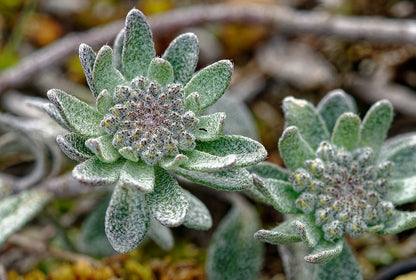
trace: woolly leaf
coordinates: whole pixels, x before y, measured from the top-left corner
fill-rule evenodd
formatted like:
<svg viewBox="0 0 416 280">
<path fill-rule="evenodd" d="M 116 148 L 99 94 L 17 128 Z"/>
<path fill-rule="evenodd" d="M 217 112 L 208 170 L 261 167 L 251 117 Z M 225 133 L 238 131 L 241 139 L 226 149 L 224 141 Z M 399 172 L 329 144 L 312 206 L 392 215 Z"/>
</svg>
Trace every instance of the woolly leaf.
<svg viewBox="0 0 416 280">
<path fill-rule="evenodd" d="M 359 142 L 360 136 L 360 126 L 361 122 L 360 118 L 356 115 L 352 113 L 345 113 L 340 116 L 335 125 L 332 137 L 332 143 L 339 147 L 343 147 L 350 151 L 354 150 L 357 146 Z"/>
<path fill-rule="evenodd" d="M 100 113 L 92 108 L 87 104 L 76 98 L 68 94 L 63 91 L 56 89 L 50 89 L 47 93 L 49 99 L 56 107 L 60 114 L 65 120 L 68 124 L 72 131 L 85 136 L 98 136 L 102 134 L 102 130 L 100 124 L 102 117 Z"/>
<path fill-rule="evenodd" d="M 416 176 L 412 176 L 414 177 L 408 177 L 408 178 L 392 180 L 392 187 L 389 191 L 387 195 L 386 199 L 396 205 L 400 205 L 412 202 L 416 200 Z"/>
<path fill-rule="evenodd" d="M 167 61 L 161 58 L 155 57 L 150 63 L 148 71 L 147 76 L 150 80 L 156 80 L 160 85 L 165 86 L 173 82 L 174 76 L 173 70 L 171 64 Z"/>
<path fill-rule="evenodd" d="M 363 278 L 360 268 L 358 264 L 347 243 L 344 242 L 343 249 L 340 255 L 329 262 L 325 264 L 310 264 L 302 266 L 303 270 L 303 275 L 300 276 L 299 279 L 319 280 L 331 280 L 335 279 L 340 280 L 362 280 Z"/>
<path fill-rule="evenodd" d="M 49 104 L 45 104 L 42 109 L 54 120 L 60 125 L 64 128 L 68 130 L 71 130 L 70 124 L 68 122 L 61 114 L 57 108 L 52 104 L 48 103 Z"/>
<path fill-rule="evenodd" d="M 105 88 L 112 95 L 116 86 L 123 84 L 126 82 L 123 76 L 118 70 L 114 68 L 113 63 L 113 56 L 112 49 L 108 46 L 104 46 L 99 50 L 94 66 L 93 74 L 97 92 L 101 93 Z"/>
<path fill-rule="evenodd" d="M 136 9 L 132 9 L 127 15 L 125 25 L 124 44 L 122 57 L 124 68 L 124 72 L 128 80 L 131 80 L 139 75 L 146 76 L 150 62 L 155 57 L 155 50 L 151 31 L 145 17 L 142 12 Z"/>
<path fill-rule="evenodd" d="M 191 33 L 186 33 L 180 35 L 173 40 L 169 45 L 162 57 L 164 59 L 170 62 L 173 68 L 175 78 L 174 82 L 186 84 L 192 76 L 195 70 L 198 61 L 199 51 L 199 47 L 198 40 L 195 34 Z"/>
<path fill-rule="evenodd" d="M 152 217 L 151 216 L 150 222 L 150 226 L 148 232 L 148 237 L 154 241 L 160 247 L 165 250 L 169 250 L 173 248 L 174 242 L 171 230 L 168 228 L 162 225 Z"/>
<path fill-rule="evenodd" d="M 212 224 L 212 218 L 210 213 L 206 206 L 197 198 L 188 191 L 183 189 L 183 191 L 188 201 L 189 207 L 184 223 L 186 227 L 198 230 L 207 230 L 211 228 Z"/>
<path fill-rule="evenodd" d="M 115 250 L 121 253 L 126 253 L 135 249 L 143 240 L 149 228 L 149 214 L 143 194 L 139 191 L 131 188 L 122 184 L 117 184 L 114 190 L 106 213 L 105 222 L 105 231 L 110 243 Z"/>
<path fill-rule="evenodd" d="M 215 113 L 210 115 L 198 117 L 199 123 L 195 127 L 192 132 L 196 139 L 202 141 L 210 141 L 218 139 L 222 135 L 224 125 L 224 121 L 226 117 L 225 113 Z"/>
<path fill-rule="evenodd" d="M 210 244 L 208 248 L 206 268 L 208 279 L 243 279 L 248 280 L 253 279 L 258 279 L 259 274 L 262 267 L 264 251 L 264 245 L 260 242 L 252 238 L 252 237 L 259 225 L 259 218 L 253 208 L 240 198 L 234 199 L 232 208 L 223 219 L 218 226 L 213 236 Z"/>
<path fill-rule="evenodd" d="M 127 161 L 123 167 L 120 172 L 120 182 L 128 186 L 135 188 L 144 193 L 148 193 L 153 191 L 155 182 L 155 178 L 154 169 L 152 166 L 149 166 L 143 162 L 136 162 Z"/>
<path fill-rule="evenodd" d="M 281 212 L 286 214 L 297 213 L 298 211 L 296 207 L 295 202 L 297 195 L 293 190 L 291 184 L 288 182 L 280 180 L 267 178 L 261 179 L 257 175 L 253 174 L 253 178 L 254 186 L 263 196 L 267 198 L 268 203 L 272 205 L 275 209 Z"/>
<path fill-rule="evenodd" d="M 34 217 L 37 213 L 43 209 L 50 199 L 51 197 L 50 193 L 40 189 L 32 189 L 13 196 L 7 197 L 1 200 L 0 201 L 0 245 L 4 243 L 12 234 L 19 230 Z"/>
<path fill-rule="evenodd" d="M 393 162 L 394 166 L 391 177 L 399 179 L 410 177 L 416 173 L 416 137 L 409 138 L 399 144 L 395 145 L 389 145 L 391 149 L 387 152 L 383 147 L 383 152 L 381 155 L 381 159 Z"/>
<path fill-rule="evenodd" d="M 301 215 L 299 218 L 294 221 L 293 220 L 293 225 L 297 228 L 298 232 L 298 234 L 305 243 L 310 247 L 315 247 L 318 243 L 322 237 L 322 233 L 320 229 L 319 229 L 315 226 L 315 222 L 313 217 L 309 215 Z"/>
<path fill-rule="evenodd" d="M 139 159 L 135 153 L 132 147 L 126 146 L 128 147 L 124 147 L 118 150 L 119 154 L 126 159 L 130 161 L 137 162 L 139 161 Z"/>
<path fill-rule="evenodd" d="M 356 105 L 354 100 L 351 96 L 347 94 L 341 89 L 337 89 L 330 92 L 321 100 L 317 106 L 317 110 L 326 124 L 328 131 L 331 133 L 335 125 L 337 120 L 343 113 L 348 112 L 356 113 Z"/>
<path fill-rule="evenodd" d="M 318 244 L 317 246 L 313 248 L 312 252 L 308 255 L 304 257 L 305 261 L 316 264 L 325 264 L 339 256 L 343 248 L 343 239 L 341 239 L 335 242 L 329 242 L 325 240 L 322 239 Z"/>
<path fill-rule="evenodd" d="M 87 83 L 94 97 L 97 97 L 99 93 L 96 89 L 93 74 L 94 63 L 96 58 L 96 54 L 93 49 L 89 46 L 83 43 L 79 45 L 79 57 L 84 73 L 85 74 Z"/>
<path fill-rule="evenodd" d="M 367 113 L 363 120 L 360 131 L 361 135 L 360 146 L 363 147 L 371 147 L 377 154 L 385 139 L 393 118 L 393 108 L 391 103 L 387 100 L 381 100 L 373 105 Z"/>
<path fill-rule="evenodd" d="M 200 111 L 208 107 L 217 101 L 223 94 L 230 84 L 232 75 L 233 67 L 232 63 L 228 60 L 221 60 L 204 68 L 194 75 L 184 89 L 186 96 L 190 94 L 195 92 L 199 93 Z"/>
<path fill-rule="evenodd" d="M 125 161 L 120 160 L 114 163 L 105 163 L 94 157 L 87 160 L 79 164 L 73 169 L 72 174 L 74 178 L 83 183 L 95 185 L 102 184 L 109 184 L 114 183 L 118 180 L 121 169 Z"/>
<path fill-rule="evenodd" d="M 93 211 L 89 214 L 87 218 L 82 225 L 80 232 L 77 239 L 77 247 L 80 252 L 93 256 L 98 257 L 103 257 L 113 255 L 115 252 L 108 240 L 105 231 L 105 216 L 107 208 L 109 204 L 109 199 L 105 199 L 105 200 L 98 204 Z"/>
<path fill-rule="evenodd" d="M 384 142 L 380 152 L 380 161 L 384 160 L 393 152 L 394 154 L 395 149 L 403 145 L 409 144 L 414 142 L 415 140 L 416 142 L 416 133 L 404 133 L 406 134 L 401 134 L 394 137 L 388 139 Z"/>
<path fill-rule="evenodd" d="M 173 177 L 163 169 L 156 167 L 155 170 L 155 184 L 153 192 L 146 194 L 146 200 L 153 217 L 164 226 L 173 227 L 181 225 L 184 222 L 186 214 L 188 210 L 188 202 L 181 188 Z"/>
<path fill-rule="evenodd" d="M 188 159 L 185 163 L 181 165 L 181 169 L 182 168 L 193 171 L 205 171 L 203 172 L 217 171 L 229 168 L 235 165 L 236 161 L 236 156 L 232 154 L 221 157 L 213 155 L 203 152 L 197 150 L 187 152 L 183 151 L 184 155 L 188 157 Z"/>
<path fill-rule="evenodd" d="M 124 29 L 122 29 L 117 35 L 115 40 L 113 44 L 113 64 L 116 69 L 122 73 L 124 73 L 123 67 L 122 56 L 125 33 Z"/>
<path fill-rule="evenodd" d="M 298 128 L 301 135 L 306 142 L 314 149 L 318 148 L 320 143 L 325 140 L 329 140 L 330 135 L 322 118 L 314 107 L 311 103 L 305 100 L 298 99 L 291 97 L 287 97 L 283 100 L 283 104 L 282 106 L 285 118 L 285 127 L 294 126 Z"/>
<path fill-rule="evenodd" d="M 201 109 L 201 104 L 200 97 L 199 93 L 195 92 L 190 94 L 186 97 L 186 110 L 190 110 L 196 113 L 199 113 Z"/>
<path fill-rule="evenodd" d="M 57 136 L 56 140 L 60 148 L 70 159 L 78 161 L 84 161 L 91 157 L 93 154 L 85 145 L 86 137 L 81 136 L 74 133 L 68 133 L 66 134 Z"/>
<path fill-rule="evenodd" d="M 407 212 L 396 210 L 394 210 L 392 214 L 386 222 L 384 228 L 378 233 L 383 234 L 396 234 L 408 229 L 410 229 L 416 227 L 416 212 Z"/>
<path fill-rule="evenodd" d="M 278 165 L 270 162 L 261 162 L 256 165 L 248 167 L 247 168 L 250 172 L 255 174 L 262 178 L 266 178 L 277 179 L 281 180 L 288 181 L 289 179 L 290 174 L 287 169 L 285 169 Z"/>
<path fill-rule="evenodd" d="M 242 190 L 251 186 L 252 184 L 252 179 L 249 172 L 243 168 L 230 169 L 221 171 L 213 172 L 204 172 L 190 171 L 179 167 L 175 167 L 171 170 L 194 182 L 209 186 L 219 190 L 227 190 L 231 191 Z"/>
<path fill-rule="evenodd" d="M 293 224 L 293 220 L 288 220 L 269 230 L 263 230 L 265 229 L 260 230 L 255 233 L 254 238 L 261 241 L 269 243 L 275 245 L 287 244 L 289 243 L 298 242 L 302 240 L 300 237 L 296 227 Z"/>
<path fill-rule="evenodd" d="M 103 90 L 98 96 L 96 100 L 96 105 L 98 112 L 99 112 L 104 115 L 104 114 L 108 113 L 108 110 L 114 105 L 113 96 L 107 90 Z"/>
<path fill-rule="evenodd" d="M 196 149 L 202 151 L 215 155 L 223 157 L 232 154 L 237 157 L 237 161 L 234 167 L 239 167 L 251 165 L 255 164 L 265 159 L 267 155 L 267 152 L 263 146 L 258 142 L 246 137 L 242 136 L 236 136 L 223 136 L 215 140 L 206 142 L 199 142 Z"/>
<path fill-rule="evenodd" d="M 304 163 L 307 159 L 314 159 L 315 155 L 312 149 L 306 141 L 302 137 L 299 132 L 298 128 L 293 126 L 286 128 L 279 140 L 279 148 L 281 156 L 285 164 L 290 170 L 294 171 L 298 168 L 302 167 Z"/>
<path fill-rule="evenodd" d="M 85 144 L 100 160 L 107 163 L 111 163 L 116 161 L 120 156 L 120 155 L 114 147 L 113 148 L 112 141 L 112 136 L 110 135 L 104 135 L 106 136 L 101 136 L 97 138 L 91 138 L 86 141 Z"/>
<path fill-rule="evenodd" d="M 159 162 L 159 165 L 163 168 L 169 170 L 180 166 L 188 161 L 188 157 L 182 154 L 179 154 L 174 157 L 172 156 L 166 156 L 162 158 Z"/>
</svg>

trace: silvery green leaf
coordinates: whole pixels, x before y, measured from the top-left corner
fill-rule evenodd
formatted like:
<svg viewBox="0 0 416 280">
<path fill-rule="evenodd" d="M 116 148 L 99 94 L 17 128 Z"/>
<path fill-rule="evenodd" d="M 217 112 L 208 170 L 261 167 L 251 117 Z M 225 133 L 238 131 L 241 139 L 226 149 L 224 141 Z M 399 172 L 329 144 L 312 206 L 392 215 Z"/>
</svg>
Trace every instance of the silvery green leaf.
<svg viewBox="0 0 416 280">
<path fill-rule="evenodd" d="M 0 200 L 0 245 L 4 243 L 12 234 L 19 230 L 34 217 L 37 213 L 43 209 L 51 197 L 51 194 L 46 191 L 39 189 L 32 189 Z"/>
<path fill-rule="evenodd" d="M 178 167 L 173 167 L 172 171 L 194 182 L 209 186 L 219 190 L 226 190 L 233 191 L 246 189 L 252 185 L 252 180 L 251 176 L 249 172 L 243 168 L 234 168 L 221 171 L 213 172 L 205 172 L 191 171 Z"/>
<path fill-rule="evenodd" d="M 381 100 L 373 105 L 367 113 L 363 120 L 360 133 L 361 135 L 361 139 L 359 145 L 362 147 L 372 147 L 376 154 L 377 154 L 379 150 L 387 135 L 387 133 L 393 119 L 393 108 L 391 103 L 387 100 Z"/>
<path fill-rule="evenodd" d="M 315 159 L 315 153 L 309 145 L 303 138 L 300 134 L 297 127 L 292 126 L 285 129 L 282 135 L 279 140 L 279 150 L 282 158 L 287 168 L 294 171 L 298 168 L 303 167 L 304 162 L 309 159 Z"/>
<path fill-rule="evenodd" d="M 170 62 L 173 68 L 175 78 L 174 82 L 186 84 L 192 76 L 194 72 L 197 65 L 199 53 L 199 47 L 198 40 L 195 34 L 191 33 L 186 33 L 180 35 L 173 40 L 163 54 L 162 58 Z"/>
<path fill-rule="evenodd" d="M 408 229 L 410 229 L 416 227 L 416 211 L 408 212 L 396 210 L 393 210 L 392 214 L 389 218 L 384 224 L 384 228 L 378 232 L 381 234 L 396 234 Z"/>
<path fill-rule="evenodd" d="M 124 73 L 129 81 L 139 75 L 146 76 L 150 62 L 155 56 L 155 50 L 151 31 L 145 17 L 142 12 L 136 9 L 132 9 L 127 15 L 125 25 L 124 43 L 122 57 L 124 69 Z"/>
<path fill-rule="evenodd" d="M 105 88 L 109 93 L 113 94 L 116 86 L 123 84 L 126 82 L 124 78 L 120 72 L 113 66 L 113 54 L 112 50 L 109 46 L 105 45 L 99 51 L 94 65 L 93 74 L 96 88 L 97 92 L 101 93 Z"/>
<path fill-rule="evenodd" d="M 223 129 L 224 125 L 224 121 L 226 117 L 225 113 L 218 112 L 210 115 L 204 116 L 198 116 L 199 122 L 195 127 L 192 132 L 196 139 L 202 141 L 210 141 L 218 139 L 222 134 Z"/>
<path fill-rule="evenodd" d="M 337 120 L 343 113 L 348 112 L 356 113 L 356 107 L 355 100 L 351 96 L 347 94 L 341 89 L 337 89 L 331 91 L 321 100 L 317 106 L 317 110 L 326 124 L 328 130 L 331 134 Z"/>
<path fill-rule="evenodd" d="M 288 220 L 269 230 L 265 230 L 263 229 L 256 232 L 254 236 L 255 239 L 275 245 L 286 244 L 296 242 L 298 242 L 302 240 L 299 235 L 297 228 L 294 226 L 293 221 L 295 220 Z"/>
<path fill-rule="evenodd" d="M 204 68 L 197 73 L 192 78 L 185 87 L 184 90 L 187 97 L 191 94 L 195 92 L 199 93 L 200 111 L 208 107 L 217 101 L 223 94 L 228 87 L 230 83 L 233 70 L 233 64 L 228 60 L 221 60 Z M 193 111 L 197 113 L 197 111 Z"/>
<path fill-rule="evenodd" d="M 153 217 L 164 226 L 173 227 L 181 225 L 184 221 L 188 210 L 188 202 L 181 188 L 176 181 L 168 172 L 161 168 L 155 166 L 155 184 L 153 192 L 146 194 L 146 201 Z"/>
<path fill-rule="evenodd" d="M 261 162 L 256 165 L 251 166 L 246 168 L 249 171 L 257 175 L 262 178 L 266 178 L 277 179 L 281 180 L 288 181 L 290 174 L 287 169 L 284 168 L 276 164 L 269 162 Z"/>
<path fill-rule="evenodd" d="M 361 121 L 359 117 L 353 113 L 348 112 L 342 114 L 338 119 L 335 125 L 333 132 L 332 139 L 332 143 L 339 147 L 343 147 L 350 151 L 356 149 L 360 140 L 360 127 Z"/>
<path fill-rule="evenodd" d="M 263 264 L 264 244 L 252 238 L 253 235 L 259 226 L 259 219 L 254 209 L 240 198 L 234 200 L 233 207 L 220 223 L 217 228 L 208 247 L 206 267 L 207 276 L 209 280 L 220 279 L 246 279 L 244 280 L 258 279 Z"/>
<path fill-rule="evenodd" d="M 74 133 L 68 133 L 66 134 L 57 136 L 56 140 L 60 148 L 70 159 L 78 161 L 84 161 L 93 156 L 93 153 L 85 146 L 85 142 L 87 138 Z"/>
<path fill-rule="evenodd" d="M 172 156 L 166 156 L 162 158 L 159 162 L 159 165 L 163 168 L 169 170 L 174 169 L 172 168 L 178 167 L 183 164 L 188 160 L 188 157 L 182 154 L 179 154 L 174 157 Z"/>
<path fill-rule="evenodd" d="M 96 100 L 96 107 L 98 111 L 99 112 L 104 115 L 105 115 L 112 106 L 114 106 L 114 103 L 112 93 L 109 93 L 105 88 L 98 96 Z"/>
<path fill-rule="evenodd" d="M 188 157 L 188 160 L 183 164 L 179 167 L 192 171 L 199 171 L 208 172 L 217 171 L 229 168 L 235 165 L 237 158 L 234 154 L 223 156 L 218 156 L 212 155 L 208 153 L 196 150 L 191 151 L 183 151 L 183 154 Z"/>
<path fill-rule="evenodd" d="M 399 178 L 391 181 L 392 186 L 387 195 L 386 199 L 391 202 L 395 205 L 400 205 L 412 202 L 416 200 L 416 176 L 412 176 L 414 177 L 410 177 L 401 179 Z"/>
<path fill-rule="evenodd" d="M 152 217 L 151 216 L 150 222 L 150 226 L 148 232 L 148 237 L 154 241 L 160 247 L 165 250 L 169 250 L 173 248 L 174 242 L 172 233 L 170 229 L 162 225 Z"/>
<path fill-rule="evenodd" d="M 303 138 L 313 149 L 317 149 L 320 143 L 325 140 L 329 140 L 330 135 L 322 118 L 312 104 L 306 100 L 298 99 L 291 97 L 286 97 L 283 101 L 282 108 L 284 113 L 285 119 L 285 127 L 296 126 L 299 130 L 299 132 Z"/>
<path fill-rule="evenodd" d="M 96 54 L 93 49 L 89 46 L 83 43 L 79 45 L 79 57 L 84 73 L 85 74 L 87 83 L 94 97 L 97 97 L 99 93 L 96 89 L 96 88 L 93 75 L 93 71 L 94 63 L 96 58 Z"/>
<path fill-rule="evenodd" d="M 149 228 L 149 221 L 150 219 L 144 196 L 141 192 L 128 186 L 121 184 L 117 184 L 112 195 L 111 200 L 107 209 L 105 220 L 105 231 L 110 243 L 115 250 L 121 253 L 126 253 L 135 249 L 143 240 Z"/>
<path fill-rule="evenodd" d="M 400 134 L 394 137 L 390 138 L 389 138 L 384 142 L 382 147 L 380 151 L 380 161 L 384 160 L 389 156 L 390 156 L 391 151 L 392 153 L 396 148 L 406 144 L 407 143 L 413 143 L 416 139 L 416 133 L 412 132 L 414 133 L 408 133 Z"/>
<path fill-rule="evenodd" d="M 70 126 L 67 120 L 63 117 L 59 111 L 53 104 L 49 103 L 43 106 L 43 110 L 54 120 L 60 125 L 64 128 L 68 130 L 71 130 Z"/>
<path fill-rule="evenodd" d="M 340 255 L 332 260 L 325 264 L 308 264 L 301 267 L 303 274 L 297 279 L 322 280 L 331 280 L 335 279 L 340 280 L 362 280 L 363 278 L 360 268 L 348 244 L 344 241 L 343 249 Z"/>
<path fill-rule="evenodd" d="M 413 134 L 408 136 L 403 139 L 393 142 L 389 145 L 385 145 L 382 150 L 380 154 L 380 160 L 385 160 L 390 161 L 394 163 L 394 167 L 390 178 L 395 178 L 400 179 L 409 177 L 415 175 L 416 171 L 416 136 Z"/>
<path fill-rule="evenodd" d="M 196 149 L 202 151 L 215 155 L 222 157 L 232 154 L 237 157 L 237 161 L 234 167 L 241 167 L 255 164 L 263 160 L 267 157 L 267 152 L 265 148 L 258 142 L 249 138 L 243 136 L 227 135 L 219 138 L 215 140 L 206 142 L 198 142 Z"/>
<path fill-rule="evenodd" d="M 101 161 L 97 158 L 93 157 L 79 164 L 73 169 L 72 174 L 74 178 L 83 183 L 88 184 L 96 185 L 101 184 L 111 184 L 116 182 L 119 178 L 120 171 L 124 164 L 124 161 L 120 160 L 116 162 L 112 163 L 105 163 Z"/>
<path fill-rule="evenodd" d="M 294 192 L 290 183 L 286 181 L 274 179 L 266 178 L 261 179 L 261 178 L 254 174 L 253 175 L 254 187 L 267 199 L 269 204 L 273 206 L 277 211 L 287 214 L 298 213 L 295 203 L 296 197 L 297 199 L 297 194 Z"/>
<path fill-rule="evenodd" d="M 173 68 L 169 62 L 161 58 L 156 57 L 155 56 L 150 63 L 148 71 L 147 76 L 150 80 L 156 80 L 160 85 L 165 86 L 172 83 L 174 78 Z"/>
<path fill-rule="evenodd" d="M 221 97 L 216 103 L 204 110 L 203 114 L 205 115 L 212 114 L 216 112 L 224 112 L 226 116 L 226 119 L 224 123 L 223 133 L 227 135 L 240 135 L 248 137 L 254 140 L 259 141 L 260 138 L 258 133 L 256 124 L 253 116 L 248 106 L 242 101 L 237 98 L 232 98 L 238 94 L 237 93 L 233 95 L 226 94 Z"/>
<path fill-rule="evenodd" d="M 311 253 L 304 257 L 305 261 L 316 264 L 325 264 L 329 262 L 339 256 L 342 251 L 343 247 L 343 239 L 341 239 L 335 242 L 330 242 L 323 239 L 321 239 L 321 241 L 313 248 Z"/>
<path fill-rule="evenodd" d="M 106 135 L 95 138 L 90 138 L 85 142 L 85 146 L 91 150 L 101 161 L 108 163 L 112 163 L 116 161 L 120 156 L 120 155 L 117 150 L 116 150 L 112 144 L 112 136 L 110 135 Z"/>
<path fill-rule="evenodd" d="M 190 94 L 186 97 L 186 110 L 190 110 L 196 113 L 199 113 L 201 109 L 201 104 L 200 97 L 199 93 L 195 92 Z"/>
<path fill-rule="evenodd" d="M 97 111 L 84 102 L 78 99 L 73 96 L 69 95 L 63 91 L 56 89 L 50 89 L 47 93 L 49 99 L 55 106 L 61 115 L 68 124 L 71 130 L 75 132 L 84 136 L 98 136 L 102 134 L 102 130 L 100 124 L 101 120 L 103 116 Z"/>
<path fill-rule="evenodd" d="M 154 167 L 148 165 L 141 161 L 139 162 L 126 161 L 126 162 L 120 172 L 120 182 L 126 185 L 139 190 L 144 193 L 148 193 L 153 191 L 155 183 Z"/>
<path fill-rule="evenodd" d="M 315 226 L 315 221 L 313 216 L 307 215 L 301 215 L 291 223 L 297 228 L 298 232 L 298 234 L 305 243 L 310 247 L 315 247 L 318 243 L 320 240 L 322 236 L 322 231 Z"/>
<path fill-rule="evenodd" d="M 264 196 L 261 191 L 257 190 L 259 189 L 254 186 L 252 186 L 244 190 L 250 197 L 265 204 L 270 204 L 268 197 Z"/>
<path fill-rule="evenodd" d="M 134 152 L 133 147 L 132 149 L 129 145 L 128 147 L 124 147 L 118 150 L 119 154 L 126 159 L 130 161 L 137 162 L 140 160 Z"/>
<path fill-rule="evenodd" d="M 123 73 L 122 56 L 124 40 L 126 40 L 124 38 L 125 32 L 123 28 L 117 35 L 115 40 L 113 44 L 113 64 L 116 69 L 122 73 Z"/>
<path fill-rule="evenodd" d="M 183 225 L 189 228 L 200 230 L 207 230 L 211 228 L 212 224 L 212 219 L 211 215 L 209 211 L 202 201 L 201 201 L 189 192 L 189 191 L 182 189 L 188 201 L 189 206 L 187 214 Z"/>
<path fill-rule="evenodd" d="M 113 255 L 115 252 L 108 240 L 108 239 L 105 233 L 105 217 L 107 208 L 109 204 L 109 199 L 105 199 L 104 201 L 100 202 L 88 216 L 81 226 L 81 229 L 77 239 L 77 249 L 82 253 L 97 257 L 103 257 Z"/>
</svg>

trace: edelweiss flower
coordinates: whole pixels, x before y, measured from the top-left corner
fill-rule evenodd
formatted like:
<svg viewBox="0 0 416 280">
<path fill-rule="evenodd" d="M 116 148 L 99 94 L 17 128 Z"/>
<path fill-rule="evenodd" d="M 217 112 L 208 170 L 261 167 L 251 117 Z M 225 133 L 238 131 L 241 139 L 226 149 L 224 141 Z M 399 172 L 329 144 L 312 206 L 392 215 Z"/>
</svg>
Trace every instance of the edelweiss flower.
<svg viewBox="0 0 416 280">
<path fill-rule="evenodd" d="M 356 107 L 353 99 L 341 91 L 332 91 L 315 107 L 307 101 L 288 97 L 282 102 L 286 120 L 286 128 L 279 142 L 280 153 L 289 171 L 268 163 L 249 168 L 254 173 L 255 185 L 251 190 L 252 194 L 286 214 L 299 214 L 270 230 L 260 230 L 255 234 L 255 238 L 274 244 L 281 244 L 303 241 L 313 250 L 304 260 L 314 263 L 326 263 L 340 254 L 344 245 L 343 238 L 346 233 L 353 238 L 357 238 L 365 232 L 374 232 L 382 234 L 394 234 L 416 226 L 416 212 L 406 212 L 397 210 L 393 207 L 412 201 L 416 198 L 415 184 L 416 166 L 416 134 L 398 136 L 383 144 L 393 117 L 392 105 L 386 100 L 379 101 L 371 107 L 362 121 L 356 114 Z"/>
<path fill-rule="evenodd" d="M 199 52 L 197 37 L 191 33 L 182 34 L 172 41 L 162 57 L 155 57 L 155 50 L 151 32 L 144 15 L 134 8 L 127 16 L 125 26 L 116 39 L 113 50 L 108 46 L 103 46 L 97 54 L 87 45 L 81 44 L 79 52 L 81 61 L 88 84 L 96 100 L 95 108 L 58 89 L 49 90 L 48 95 L 51 102 L 44 109 L 58 122 L 71 132 L 57 137 L 60 147 L 70 158 L 82 162 L 73 169 L 73 176 L 81 182 L 92 184 L 108 184 L 117 183 L 106 214 L 106 232 L 110 242 L 117 251 L 126 252 L 135 248 L 149 231 L 153 239 L 163 239 L 154 227 L 161 227 L 157 223 L 170 227 L 183 224 L 190 228 L 206 229 L 211 226 L 211 216 L 201 201 L 188 192 L 182 189 L 168 171 L 174 172 L 194 181 L 219 189 L 240 190 L 249 187 L 252 183 L 250 175 L 243 167 L 257 163 L 265 158 L 267 151 L 257 142 L 243 136 L 222 136 L 225 113 L 216 113 L 205 116 L 200 115 L 202 111 L 217 101 L 223 94 L 230 83 L 233 67 L 230 61 L 222 60 L 207 67 L 194 74 Z"/>
</svg>

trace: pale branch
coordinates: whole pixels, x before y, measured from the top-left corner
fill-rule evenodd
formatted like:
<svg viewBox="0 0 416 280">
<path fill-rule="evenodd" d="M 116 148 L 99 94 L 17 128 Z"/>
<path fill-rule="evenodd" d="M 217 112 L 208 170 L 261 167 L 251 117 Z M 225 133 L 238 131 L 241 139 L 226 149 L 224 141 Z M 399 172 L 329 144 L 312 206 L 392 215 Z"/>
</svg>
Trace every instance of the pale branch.
<svg viewBox="0 0 416 280">
<path fill-rule="evenodd" d="M 365 39 L 369 41 L 392 44 L 416 43 L 416 21 L 408 20 L 386 19 L 371 17 L 349 17 L 322 12 L 308 11 L 297 11 L 286 6 L 249 4 L 218 4 L 216 5 L 201 5 L 178 9 L 153 17 L 149 21 L 155 35 L 168 34 L 176 30 L 192 26 L 197 26 L 209 23 L 240 23 L 270 25 L 283 32 L 303 33 L 336 37 L 343 40 L 354 41 Z M 121 20 L 83 32 L 70 34 L 50 45 L 28 56 L 12 67 L 0 74 L 0 95 L 7 89 L 21 86 L 28 82 L 37 74 L 47 68 L 58 64 L 71 55 L 77 52 L 79 44 L 83 42 L 95 48 L 104 43 L 110 43 L 122 27 L 123 23 Z"/>
</svg>

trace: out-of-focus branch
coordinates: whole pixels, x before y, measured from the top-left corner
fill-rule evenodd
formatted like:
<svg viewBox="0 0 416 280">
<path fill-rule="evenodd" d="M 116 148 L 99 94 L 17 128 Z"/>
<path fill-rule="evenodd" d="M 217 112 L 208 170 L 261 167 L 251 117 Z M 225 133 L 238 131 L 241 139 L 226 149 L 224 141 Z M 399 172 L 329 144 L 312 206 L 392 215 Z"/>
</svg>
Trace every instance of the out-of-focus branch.
<svg viewBox="0 0 416 280">
<path fill-rule="evenodd" d="M 210 23 L 218 23 L 216 24 L 235 22 L 253 24 L 269 24 L 284 32 L 305 33 L 319 35 L 333 36 L 345 40 L 354 41 L 364 39 L 369 41 L 400 44 L 416 42 L 416 21 L 388 19 L 369 17 L 347 17 L 321 12 L 315 12 L 297 11 L 286 6 L 249 4 L 218 4 L 210 5 L 194 6 L 175 10 L 150 18 L 149 21 L 155 34 L 167 34 L 182 28 Z M 28 56 L 11 68 L 0 74 L 0 95 L 7 89 L 20 86 L 28 82 L 38 73 L 48 67 L 58 64 L 67 57 L 77 51 L 79 44 L 83 42 L 95 47 L 105 43 L 110 43 L 122 27 L 123 21 L 115 21 L 105 26 L 96 28 L 83 32 L 70 34 L 58 41 Z"/>
</svg>

